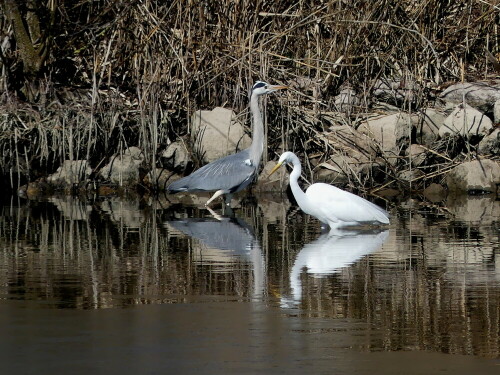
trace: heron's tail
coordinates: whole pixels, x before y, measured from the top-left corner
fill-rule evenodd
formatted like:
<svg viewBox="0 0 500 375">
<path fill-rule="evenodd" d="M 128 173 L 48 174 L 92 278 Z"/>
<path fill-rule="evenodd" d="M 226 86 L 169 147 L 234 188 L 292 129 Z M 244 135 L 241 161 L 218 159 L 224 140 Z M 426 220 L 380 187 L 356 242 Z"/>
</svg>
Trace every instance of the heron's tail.
<svg viewBox="0 0 500 375">
<path fill-rule="evenodd" d="M 174 194 L 179 192 L 188 191 L 189 189 L 189 175 L 185 177 L 180 179 L 170 184 L 167 188 L 167 192 L 171 194 Z"/>
</svg>

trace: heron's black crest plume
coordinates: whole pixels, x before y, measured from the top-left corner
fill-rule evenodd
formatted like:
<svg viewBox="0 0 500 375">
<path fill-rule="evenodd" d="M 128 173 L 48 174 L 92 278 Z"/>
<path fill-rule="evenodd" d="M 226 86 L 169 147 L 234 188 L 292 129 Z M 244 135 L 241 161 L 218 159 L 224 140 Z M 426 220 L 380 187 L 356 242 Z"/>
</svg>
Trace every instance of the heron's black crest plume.
<svg viewBox="0 0 500 375">
<path fill-rule="evenodd" d="M 252 88 L 252 90 L 254 90 L 261 87 L 265 87 L 266 85 L 266 83 L 261 81 L 257 81 Z"/>
</svg>

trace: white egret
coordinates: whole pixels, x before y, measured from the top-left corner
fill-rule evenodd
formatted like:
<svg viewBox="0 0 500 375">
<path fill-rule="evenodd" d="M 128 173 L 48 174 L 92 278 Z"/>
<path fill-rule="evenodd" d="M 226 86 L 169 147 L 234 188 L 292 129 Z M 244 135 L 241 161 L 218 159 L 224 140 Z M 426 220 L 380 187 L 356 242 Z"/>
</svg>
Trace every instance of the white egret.
<svg viewBox="0 0 500 375">
<path fill-rule="evenodd" d="M 304 212 L 317 218 L 324 224 L 328 225 L 331 230 L 342 227 L 364 224 L 389 224 L 389 215 L 384 209 L 370 202 L 365 199 L 331 185 L 323 183 L 316 183 L 311 185 L 304 194 L 298 183 L 298 180 L 301 174 L 301 164 L 298 158 L 294 153 L 287 151 L 281 155 L 278 163 L 270 173 L 271 176 L 279 167 L 285 163 L 291 163 L 293 166 L 293 170 L 290 175 L 290 184 L 292 192 L 299 206 Z"/>
</svg>

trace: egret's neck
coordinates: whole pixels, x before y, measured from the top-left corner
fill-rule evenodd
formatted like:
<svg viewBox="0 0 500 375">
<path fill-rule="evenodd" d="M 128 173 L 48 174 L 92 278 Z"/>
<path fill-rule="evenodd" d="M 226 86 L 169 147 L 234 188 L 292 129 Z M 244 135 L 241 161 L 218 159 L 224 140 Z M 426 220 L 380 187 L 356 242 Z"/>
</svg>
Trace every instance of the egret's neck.
<svg viewBox="0 0 500 375">
<path fill-rule="evenodd" d="M 250 149 L 250 157 L 253 165 L 258 166 L 260 162 L 263 153 L 264 141 L 264 134 L 263 121 L 261 113 L 259 107 L 259 99 L 258 95 L 252 94 L 250 101 L 250 107 L 253 117 L 253 126 L 252 143 Z"/>
<path fill-rule="evenodd" d="M 307 197 L 300 187 L 298 183 L 298 179 L 300 178 L 301 174 L 301 165 L 298 157 L 296 160 L 292 160 L 293 170 L 290 174 L 290 186 L 293 194 L 299 206 L 304 212 L 308 213 Z"/>
</svg>

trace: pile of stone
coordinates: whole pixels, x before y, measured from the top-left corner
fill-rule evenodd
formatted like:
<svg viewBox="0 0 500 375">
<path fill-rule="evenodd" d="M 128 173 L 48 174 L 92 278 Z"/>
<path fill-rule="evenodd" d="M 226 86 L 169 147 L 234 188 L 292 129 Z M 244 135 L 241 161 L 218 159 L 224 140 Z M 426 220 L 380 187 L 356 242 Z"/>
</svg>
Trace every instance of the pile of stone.
<svg viewBox="0 0 500 375">
<path fill-rule="evenodd" d="M 374 178 L 382 174 L 382 184 L 423 189 L 437 179 L 451 192 L 495 193 L 500 183 L 500 127 L 500 83 L 459 83 L 447 87 L 432 106 L 411 112 L 401 109 L 416 97 L 417 86 L 391 82 L 374 85 L 373 96 L 386 105 L 370 113 L 355 127 L 333 124 L 327 132 L 317 135 L 327 141 L 334 151 L 329 160 L 316 164 L 316 179 L 331 183 L 360 183 L 362 179 Z M 336 99 L 338 109 L 349 114 L 360 100 L 351 89 L 345 89 Z M 455 155 L 440 150 L 453 149 L 453 144 L 461 141 L 467 151 Z"/>
<path fill-rule="evenodd" d="M 439 99 L 431 106 L 410 112 L 405 110 L 417 97 L 418 85 L 399 81 L 389 82 L 385 81 L 374 84 L 372 96 L 385 106 L 376 107 L 353 126 L 335 120 L 339 112 L 349 116 L 362 101 L 352 88 L 344 89 L 335 99 L 337 111 L 323 114 L 324 118 L 332 117 L 328 131 L 315 134 L 314 141 L 329 144 L 334 151 L 329 159 L 310 155 L 315 174 L 315 180 L 338 184 L 362 184 L 367 178 L 376 178 L 386 185 L 424 188 L 437 181 L 450 192 L 496 192 L 500 183 L 500 82 L 457 83 L 448 87 L 438 95 Z M 250 145 L 251 140 L 233 111 L 225 108 L 216 108 L 211 111 L 196 111 L 191 118 L 189 137 L 171 142 L 160 155 L 155 168 L 147 165 L 144 152 L 136 147 L 131 147 L 112 157 L 105 166 L 93 172 L 86 160 L 65 161 L 57 172 L 47 178 L 47 183 L 57 188 L 69 189 L 87 184 L 92 179 L 109 185 L 130 188 L 144 184 L 153 189 L 162 190 L 171 182 L 195 168 L 229 154 L 242 150 Z M 267 173 L 276 162 L 271 160 L 264 168 L 256 187 L 257 191 L 275 191 L 283 188 L 285 174 L 276 174 L 270 180 Z M 459 139 L 466 143 L 468 152 L 453 156 L 441 150 Z"/>
</svg>

